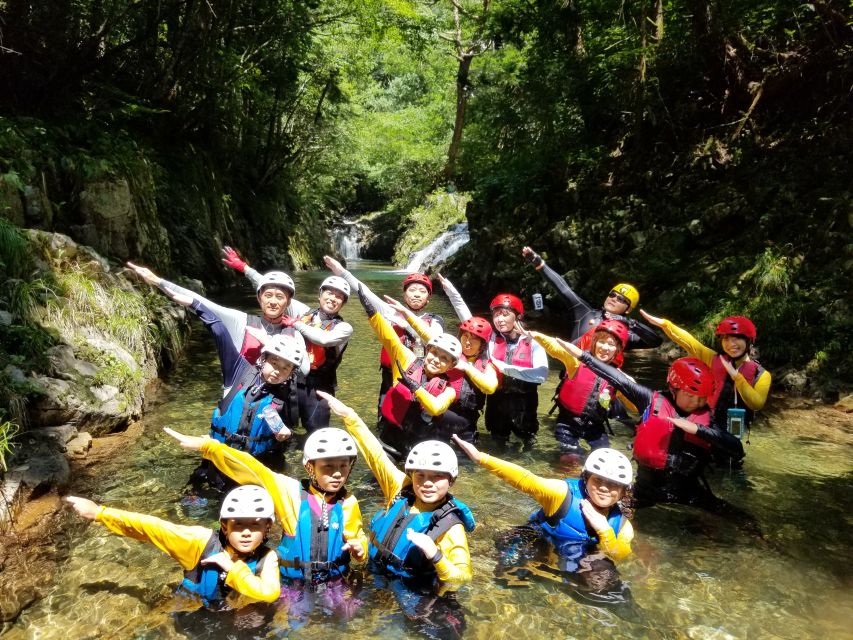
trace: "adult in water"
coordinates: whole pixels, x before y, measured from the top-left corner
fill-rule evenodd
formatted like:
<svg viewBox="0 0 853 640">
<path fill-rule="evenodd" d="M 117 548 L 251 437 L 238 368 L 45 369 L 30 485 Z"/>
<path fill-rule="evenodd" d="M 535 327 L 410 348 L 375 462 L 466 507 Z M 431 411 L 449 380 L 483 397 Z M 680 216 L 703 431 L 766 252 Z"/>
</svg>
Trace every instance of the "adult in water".
<svg viewBox="0 0 853 640">
<path fill-rule="evenodd" d="M 297 374 L 292 413 L 295 427 L 298 420 L 308 433 L 329 425 L 330 414 L 327 404 L 316 395 L 315 390 L 321 390 L 334 395 L 337 388 L 337 371 L 353 331 L 352 326 L 339 314 L 349 298 L 351 291 L 349 284 L 341 277 L 333 275 L 323 280 L 319 288 L 318 307 L 303 314 L 293 316 L 285 314 L 281 317 L 280 324 L 293 329 L 301 334 L 305 341 L 311 370 L 307 375 Z M 225 264 L 244 274 L 257 289 L 263 282 L 264 276 L 249 266 L 233 248 L 226 246 L 223 250 Z"/>
<path fill-rule="evenodd" d="M 390 324 L 404 346 L 421 359 L 426 353 L 426 342 L 411 327 L 404 316 L 378 296 L 333 258 L 325 255 L 324 262 L 334 275 L 341 277 L 347 282 L 352 290 L 361 292 Z M 431 279 L 424 274 L 415 272 L 407 275 L 402 281 L 403 303 L 411 312 L 429 327 L 429 335 L 431 339 L 444 332 L 444 320 L 440 315 L 428 312 L 426 308 L 432 295 L 433 287 Z M 388 351 L 383 348 L 380 354 L 380 368 L 382 377 L 378 402 L 380 416 L 385 395 L 395 382 L 395 376 L 393 370 L 393 360 Z"/>
<path fill-rule="evenodd" d="M 703 345 L 687 331 L 677 326 L 667 319 L 656 317 L 641 310 L 642 315 L 652 324 L 661 328 L 669 338 L 687 351 L 690 356 L 697 358 L 710 367 L 715 381 L 715 392 L 707 399 L 712 411 L 712 424 L 716 429 L 733 432 L 740 437 L 748 430 L 756 412 L 763 408 L 770 390 L 771 376 L 750 354 L 758 333 L 752 321 L 744 316 L 730 316 L 723 319 L 718 325 L 715 332 L 717 341 L 713 349 Z M 741 466 L 743 455 L 739 457 L 719 456 L 720 461 L 729 462 L 734 466 Z"/>
</svg>

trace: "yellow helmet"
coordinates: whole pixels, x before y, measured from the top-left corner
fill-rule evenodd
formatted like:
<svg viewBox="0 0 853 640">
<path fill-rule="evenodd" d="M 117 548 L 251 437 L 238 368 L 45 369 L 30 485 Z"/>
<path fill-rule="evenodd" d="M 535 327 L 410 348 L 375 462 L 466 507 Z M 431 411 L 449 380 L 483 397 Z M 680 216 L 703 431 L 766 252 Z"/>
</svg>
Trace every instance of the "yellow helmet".
<svg viewBox="0 0 853 640">
<path fill-rule="evenodd" d="M 629 306 L 626 312 L 629 312 L 637 306 L 640 298 L 638 290 L 632 285 L 625 283 L 618 283 L 611 290 L 611 292 L 615 292 L 627 298 L 629 302 Z"/>
</svg>

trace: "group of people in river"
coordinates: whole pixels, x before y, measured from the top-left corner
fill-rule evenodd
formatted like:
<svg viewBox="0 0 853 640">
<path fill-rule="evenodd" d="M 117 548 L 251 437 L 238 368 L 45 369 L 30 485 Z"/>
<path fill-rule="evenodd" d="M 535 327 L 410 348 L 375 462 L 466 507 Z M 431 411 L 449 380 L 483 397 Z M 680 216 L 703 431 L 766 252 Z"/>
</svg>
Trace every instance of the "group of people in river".
<svg viewBox="0 0 853 640">
<path fill-rule="evenodd" d="M 635 531 L 629 519 L 633 509 L 664 502 L 688 504 L 736 518 L 746 515 L 713 494 L 703 473 L 711 462 L 739 467 L 744 457 L 742 439 L 767 398 L 771 377 L 750 354 L 758 334 L 746 316 L 728 316 L 717 325 L 715 347 L 707 347 L 670 321 L 639 311 L 646 323 L 631 317 L 639 302 L 639 291 L 629 283 L 615 284 L 599 308 L 586 303 L 532 248 L 524 247 L 522 257 L 552 285 L 568 307 L 561 338 L 526 329 L 524 303 L 514 292 L 499 292 L 490 300 L 490 317 L 475 317 L 451 281 L 435 274 L 459 320 L 457 336 L 445 331 L 444 318 L 427 310 L 435 282 L 427 275 L 415 272 L 403 277 L 401 300 L 378 296 L 333 257 L 323 259 L 331 274 L 322 282 L 314 309 L 297 300 L 293 279 L 281 270 L 260 274 L 226 246 L 223 263 L 245 275 L 256 289 L 260 316 L 224 307 L 130 262 L 129 269 L 177 303 L 192 309 L 214 338 L 222 374 L 222 395 L 217 399 L 208 436 L 193 436 L 166 429 L 184 448 L 201 453 L 201 462 L 190 478 L 190 497 L 205 489 L 221 492 L 220 530 L 171 523 L 151 516 L 105 507 L 81 497 L 67 498 L 77 512 L 119 534 L 150 542 L 180 562 L 185 576 L 179 590 L 215 610 L 323 591 L 336 608 L 343 607 L 350 564 L 364 562 L 393 589 L 445 597 L 473 578 L 467 535 L 474 529 L 476 511 L 450 492 L 459 475 L 458 451 L 537 502 L 540 508 L 504 540 L 507 560 L 521 539 L 547 545 L 558 559 L 558 572 L 565 578 L 598 561 L 617 562 L 630 554 Z M 348 381 L 338 386 L 337 372 L 354 329 L 339 313 L 353 296 L 357 297 L 380 346 L 381 380 L 375 434 L 345 400 Z M 482 414 L 490 451 L 510 455 L 513 438 L 525 449 L 531 447 L 539 431 L 539 387 L 547 378 L 549 356 L 564 366 L 554 400 L 558 410 L 554 432 L 561 453 L 583 460 L 580 478 L 543 478 L 512 462 L 479 450 L 479 419 Z M 640 384 L 622 370 L 624 351 L 660 346 L 658 328 L 689 354 L 672 362 L 662 391 Z M 384 505 L 365 528 L 358 500 L 344 486 L 359 455 L 366 462 L 384 495 Z M 639 418 L 631 451 L 637 471 L 626 453 L 609 446 L 609 419 L 627 419 L 630 413 Z M 306 433 L 302 446 L 303 480 L 285 472 L 285 448 L 299 424 Z M 281 542 L 274 551 L 266 544 L 274 522 L 281 528 Z M 333 413 L 344 427 L 331 426 Z"/>
</svg>

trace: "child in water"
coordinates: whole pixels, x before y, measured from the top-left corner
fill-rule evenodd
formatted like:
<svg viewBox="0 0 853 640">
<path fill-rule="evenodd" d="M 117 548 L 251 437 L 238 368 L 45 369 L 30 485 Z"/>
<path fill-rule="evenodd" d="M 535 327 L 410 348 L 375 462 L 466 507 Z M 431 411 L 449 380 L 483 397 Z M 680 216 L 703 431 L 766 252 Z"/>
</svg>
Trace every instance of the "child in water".
<svg viewBox="0 0 853 640">
<path fill-rule="evenodd" d="M 206 527 L 178 525 L 152 516 L 100 506 L 86 498 L 70 496 L 65 499 L 86 520 L 98 521 L 114 533 L 154 544 L 182 565 L 185 577 L 178 590 L 201 600 L 203 605 L 212 609 L 238 608 L 254 602 L 273 602 L 280 596 L 279 569 L 275 552 L 265 545 L 274 514 L 272 497 L 260 486 L 246 485 L 234 489 L 225 496 L 220 513 L 220 527 L 217 532 Z"/>
</svg>

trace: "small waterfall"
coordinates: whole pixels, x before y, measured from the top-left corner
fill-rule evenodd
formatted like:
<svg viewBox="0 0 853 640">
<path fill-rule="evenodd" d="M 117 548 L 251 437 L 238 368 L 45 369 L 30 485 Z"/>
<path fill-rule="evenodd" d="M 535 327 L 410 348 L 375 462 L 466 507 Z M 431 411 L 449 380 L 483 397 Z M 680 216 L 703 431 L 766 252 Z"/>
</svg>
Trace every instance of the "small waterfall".
<svg viewBox="0 0 853 640">
<path fill-rule="evenodd" d="M 411 254 L 408 263 L 405 268 L 406 271 L 421 271 L 442 263 L 458 251 L 470 239 L 467 222 L 453 225 L 446 231 L 441 234 L 427 246 Z"/>
<path fill-rule="evenodd" d="M 332 242 L 338 255 L 342 256 L 346 260 L 358 260 L 360 257 L 360 231 L 356 222 L 344 220 L 342 225 L 332 228 Z"/>
</svg>

